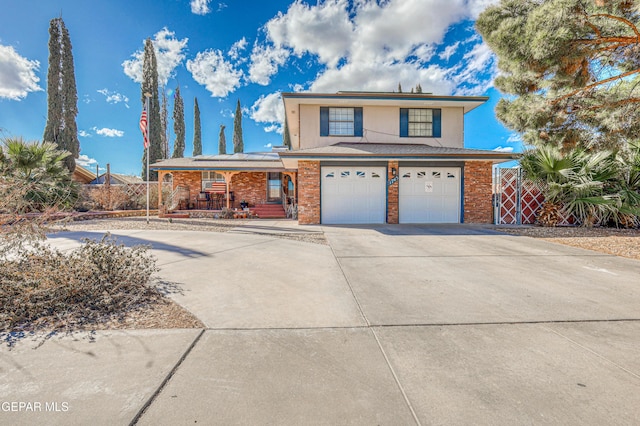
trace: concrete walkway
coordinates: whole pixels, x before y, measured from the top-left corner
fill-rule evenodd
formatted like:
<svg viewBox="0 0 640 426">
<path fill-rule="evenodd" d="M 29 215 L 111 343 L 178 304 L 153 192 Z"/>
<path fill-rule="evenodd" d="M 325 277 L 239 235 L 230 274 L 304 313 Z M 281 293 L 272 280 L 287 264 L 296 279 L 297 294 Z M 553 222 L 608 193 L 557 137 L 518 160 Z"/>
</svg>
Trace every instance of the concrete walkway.
<svg viewBox="0 0 640 426">
<path fill-rule="evenodd" d="M 289 221 L 261 220 L 227 233 L 152 231 L 113 232 L 126 244 L 151 243 L 161 269 L 159 284 L 172 292 L 170 296 L 204 321 L 207 330 L 101 331 L 92 342 L 85 337 L 52 339 L 35 350 L 27 338 L 12 351 L 0 349 L 0 424 L 222 424 L 389 424 L 634 424 L 640 416 L 640 262 L 531 239 L 500 234 L 485 226 L 394 226 L 304 227 Z M 330 244 L 325 246 L 278 238 L 269 234 L 324 232 Z M 50 241 L 60 248 L 71 248 L 88 233 L 67 233 L 54 236 Z M 14 411 L 5 402 L 41 403 L 41 411 Z"/>
</svg>

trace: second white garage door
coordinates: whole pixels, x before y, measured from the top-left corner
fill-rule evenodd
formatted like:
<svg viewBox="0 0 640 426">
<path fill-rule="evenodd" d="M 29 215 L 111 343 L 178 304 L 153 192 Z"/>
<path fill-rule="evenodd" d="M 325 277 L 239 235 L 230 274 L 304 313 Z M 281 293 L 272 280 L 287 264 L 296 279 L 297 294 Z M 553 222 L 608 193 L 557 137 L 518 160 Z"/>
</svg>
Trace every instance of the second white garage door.
<svg viewBox="0 0 640 426">
<path fill-rule="evenodd" d="M 386 223 L 386 172 L 384 167 L 360 167 L 322 166 L 321 171 L 321 222 L 327 224 L 365 224 Z"/>
<path fill-rule="evenodd" d="M 460 207 L 461 203 L 460 192 L 461 172 L 460 168 L 410 167 L 401 167 L 399 183 L 399 223 L 460 223 Z"/>
</svg>

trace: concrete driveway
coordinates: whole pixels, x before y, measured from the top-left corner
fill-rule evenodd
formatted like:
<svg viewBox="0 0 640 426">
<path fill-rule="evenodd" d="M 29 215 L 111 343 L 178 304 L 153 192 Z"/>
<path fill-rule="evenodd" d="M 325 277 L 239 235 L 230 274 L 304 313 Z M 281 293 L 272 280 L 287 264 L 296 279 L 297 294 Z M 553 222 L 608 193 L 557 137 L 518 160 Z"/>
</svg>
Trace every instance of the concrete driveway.
<svg viewBox="0 0 640 426">
<path fill-rule="evenodd" d="M 640 262 L 526 238 L 499 234 L 489 227 L 453 226 L 298 227 L 291 222 L 262 221 L 256 232 L 246 228 L 223 234 L 158 231 L 117 232 L 125 243 L 151 243 L 159 262 L 161 285 L 175 290 L 170 296 L 204 320 L 207 330 L 100 332 L 93 342 L 53 340 L 34 351 L 23 341 L 15 351 L 0 350 L 0 388 L 4 399 L 41 400 L 56 398 L 72 407 L 63 413 L 33 413 L 0 411 L 0 424 L 6 419 L 15 424 L 74 424 L 93 415 L 93 423 L 184 424 L 492 424 L 634 424 L 640 416 L 640 271 Z M 276 238 L 268 232 L 317 232 L 323 230 L 330 245 L 325 246 Z M 60 247 L 73 247 L 81 234 L 60 234 L 51 240 Z"/>
</svg>

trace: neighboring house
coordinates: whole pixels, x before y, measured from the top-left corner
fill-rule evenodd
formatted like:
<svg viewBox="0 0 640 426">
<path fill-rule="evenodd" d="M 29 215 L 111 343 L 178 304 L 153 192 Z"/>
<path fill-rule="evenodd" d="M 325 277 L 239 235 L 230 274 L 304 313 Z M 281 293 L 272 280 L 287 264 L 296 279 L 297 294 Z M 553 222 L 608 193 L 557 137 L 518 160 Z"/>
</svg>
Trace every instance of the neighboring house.
<svg viewBox="0 0 640 426">
<path fill-rule="evenodd" d="M 104 173 L 97 177 L 93 179 L 90 183 L 94 185 L 99 184 L 105 184 L 108 180 L 111 185 L 137 184 L 145 183 L 140 177 L 132 175 L 126 175 L 111 173 L 109 173 L 109 178 L 107 178 L 107 173 Z"/>
<path fill-rule="evenodd" d="M 72 175 L 72 180 L 73 180 L 82 184 L 87 184 L 96 178 L 96 174 L 76 164 L 75 170 Z"/>
<path fill-rule="evenodd" d="M 274 153 L 239 154 L 163 160 L 152 165 L 150 169 L 159 170 L 159 180 L 171 173 L 174 188 L 180 185 L 197 194 L 213 182 L 224 182 L 227 190 L 234 192 L 236 200 L 245 199 L 252 205 L 287 202 L 282 192 L 293 187 L 288 196 L 298 207 L 298 220 L 300 224 L 405 223 L 492 223 L 492 164 L 516 159 L 514 154 L 464 148 L 464 114 L 485 103 L 488 97 L 439 96 L 427 94 L 360 92 L 339 92 L 335 94 L 303 93 L 283 93 L 282 97 L 293 149 Z"/>
</svg>

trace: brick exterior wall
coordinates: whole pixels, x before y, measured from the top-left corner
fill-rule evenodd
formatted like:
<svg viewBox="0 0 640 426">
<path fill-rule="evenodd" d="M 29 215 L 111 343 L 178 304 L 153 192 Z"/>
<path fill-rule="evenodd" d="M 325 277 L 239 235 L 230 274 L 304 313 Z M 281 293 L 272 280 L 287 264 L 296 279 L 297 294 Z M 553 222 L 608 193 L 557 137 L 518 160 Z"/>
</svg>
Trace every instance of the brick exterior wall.
<svg viewBox="0 0 640 426">
<path fill-rule="evenodd" d="M 301 224 L 320 224 L 320 165 L 319 161 L 298 161 L 298 222 Z"/>
<path fill-rule="evenodd" d="M 464 223 L 493 223 L 492 193 L 492 162 L 469 161 L 465 163 L 464 172 Z"/>
<path fill-rule="evenodd" d="M 185 186 L 189 188 L 189 194 L 190 202 L 194 202 L 197 195 L 201 190 L 201 172 L 197 171 L 172 171 L 171 173 L 173 176 L 173 189 L 179 186 Z"/>
<path fill-rule="evenodd" d="M 266 204 L 267 178 L 267 172 L 244 172 L 232 176 L 230 187 L 230 191 L 233 191 L 235 200 L 234 205 L 237 207 L 242 200 L 246 200 L 252 207 L 258 204 Z"/>
<path fill-rule="evenodd" d="M 399 200 L 399 182 L 397 179 L 391 186 L 387 186 L 387 198 L 388 202 L 387 209 L 387 223 L 392 224 L 399 224 L 399 212 L 398 208 Z M 387 168 L 387 182 L 391 181 L 395 177 L 392 172 L 392 168 L 395 168 L 396 176 L 398 175 L 399 171 L 398 161 L 389 161 Z"/>
</svg>

